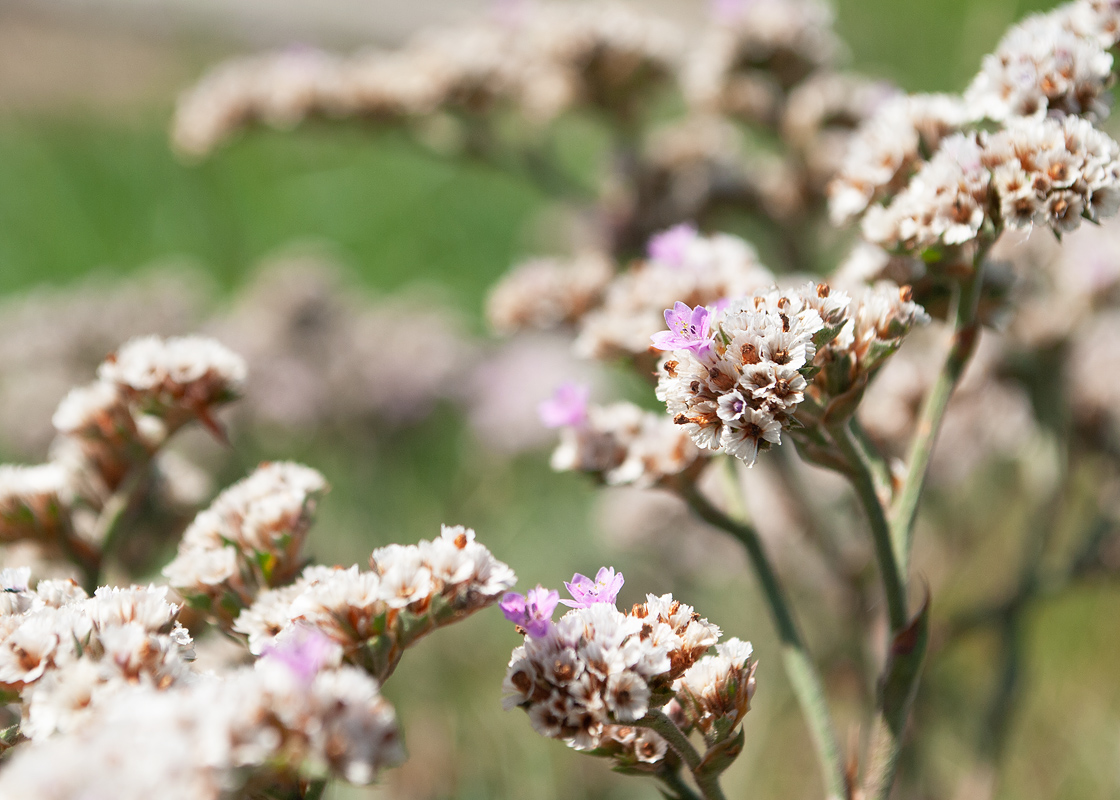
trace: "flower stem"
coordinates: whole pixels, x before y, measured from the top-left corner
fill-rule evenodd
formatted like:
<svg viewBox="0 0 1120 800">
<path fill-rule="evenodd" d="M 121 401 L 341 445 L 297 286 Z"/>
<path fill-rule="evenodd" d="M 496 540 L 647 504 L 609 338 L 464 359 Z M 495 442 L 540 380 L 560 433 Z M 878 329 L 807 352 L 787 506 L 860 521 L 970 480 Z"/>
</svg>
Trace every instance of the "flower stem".
<svg viewBox="0 0 1120 800">
<path fill-rule="evenodd" d="M 673 795 L 673 800 L 702 800 L 702 798 L 692 790 L 682 778 L 677 769 L 667 769 L 662 772 L 658 772 L 657 777 Z"/>
<path fill-rule="evenodd" d="M 783 590 L 755 529 L 745 522 L 734 519 L 716 507 L 691 483 L 680 490 L 694 512 L 703 520 L 735 537 L 745 547 L 768 604 L 781 642 L 784 666 L 794 692 L 805 716 L 815 745 L 829 796 L 833 798 L 848 797 L 848 790 L 843 761 L 829 712 L 822 682 L 799 632 Z M 734 461 L 727 458 L 727 468 L 734 470 Z"/>
<path fill-rule="evenodd" d="M 910 449 L 906 479 L 891 509 L 891 536 L 900 558 L 901 571 L 904 578 L 908 575 L 916 515 L 937 436 L 950 398 L 976 347 L 980 332 L 980 327 L 977 318 L 983 280 L 984 259 L 994 239 L 980 247 L 975 258 L 972 273 L 961 285 L 956 310 L 954 327 L 950 348 L 936 380 L 924 404 L 916 433 Z"/>
<path fill-rule="evenodd" d="M 891 532 L 877 487 L 872 466 L 848 424 L 846 420 L 829 426 L 829 431 L 839 451 L 844 455 L 849 467 L 846 473 L 867 515 L 886 596 L 891 630 L 895 632 L 902 630 L 909 622 L 905 583 L 901 570 L 901 558 L 892 545 Z"/>
<path fill-rule="evenodd" d="M 657 709 L 648 712 L 645 717 L 633 724 L 648 728 L 662 736 L 690 770 L 704 800 L 727 800 L 719 784 L 718 774 L 707 773 L 702 768 L 702 758 L 687 737 L 665 713 Z"/>
</svg>

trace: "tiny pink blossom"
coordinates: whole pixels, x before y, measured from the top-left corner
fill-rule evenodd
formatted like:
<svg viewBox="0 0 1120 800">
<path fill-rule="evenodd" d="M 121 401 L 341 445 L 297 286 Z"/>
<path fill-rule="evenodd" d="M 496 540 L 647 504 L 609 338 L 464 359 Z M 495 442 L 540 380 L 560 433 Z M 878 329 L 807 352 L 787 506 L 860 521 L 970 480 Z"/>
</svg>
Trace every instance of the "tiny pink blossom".
<svg viewBox="0 0 1120 800">
<path fill-rule="evenodd" d="M 271 658 L 279 661 L 289 668 L 299 679 L 302 683 L 309 684 L 329 661 L 332 651 L 336 646 L 330 638 L 315 628 L 301 625 L 281 642 L 264 647 L 262 658 Z"/>
<path fill-rule="evenodd" d="M 564 605 L 574 608 L 585 608 L 598 603 L 609 603 L 613 605 L 624 583 L 623 573 L 616 573 L 613 567 L 601 567 L 594 580 L 578 573 L 574 575 L 571 582 L 565 582 L 565 586 L 574 600 L 560 600 Z"/>
<path fill-rule="evenodd" d="M 665 310 L 664 317 L 669 330 L 656 333 L 650 338 L 655 348 L 668 351 L 677 350 L 691 350 L 695 352 L 708 341 L 710 333 L 710 314 L 706 307 L 699 305 L 694 309 L 682 302 L 677 301 L 672 309 Z"/>
<path fill-rule="evenodd" d="M 697 237 L 698 232 L 695 226 L 686 223 L 674 226 L 651 237 L 647 246 L 647 252 L 650 259 L 670 266 L 679 267 L 685 264 L 688 248 Z"/>
<path fill-rule="evenodd" d="M 538 407 L 538 413 L 543 424 L 548 428 L 575 427 L 581 425 L 586 419 L 590 390 L 588 386 L 570 382 L 566 382 L 558 387 L 552 398 L 542 402 Z"/>
<path fill-rule="evenodd" d="M 524 596 L 513 592 L 505 594 L 500 602 L 499 606 L 507 620 L 521 627 L 531 636 L 537 638 L 545 636 L 552 626 L 552 616 L 559 601 L 559 593 L 554 590 L 548 590 L 539 585 Z"/>
</svg>

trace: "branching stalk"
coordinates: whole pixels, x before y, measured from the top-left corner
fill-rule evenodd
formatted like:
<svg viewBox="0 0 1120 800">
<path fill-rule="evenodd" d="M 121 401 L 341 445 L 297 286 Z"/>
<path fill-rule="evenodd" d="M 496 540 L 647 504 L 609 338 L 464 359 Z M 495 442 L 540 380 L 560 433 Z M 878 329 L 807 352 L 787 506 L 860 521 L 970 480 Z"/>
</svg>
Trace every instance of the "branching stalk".
<svg viewBox="0 0 1120 800">
<path fill-rule="evenodd" d="M 891 630 L 897 632 L 905 628 L 909 621 L 905 583 L 901 570 L 901 557 L 892 545 L 891 532 L 877 487 L 872 465 L 868 461 L 866 454 L 854 436 L 846 421 L 829 426 L 829 431 L 839 451 L 844 455 L 849 467 L 846 473 L 867 516 L 886 597 Z"/>
<path fill-rule="evenodd" d="M 691 483 L 681 488 L 682 493 L 694 512 L 703 520 L 735 537 L 745 548 L 765 596 L 782 645 L 783 662 L 794 693 L 806 718 L 817 752 L 829 796 L 833 798 L 843 798 L 849 796 L 842 755 L 829 712 L 823 684 L 799 632 L 783 589 L 755 529 L 745 522 L 734 519 L 716 507 Z M 734 469 L 734 463 L 728 459 L 728 467 Z"/>
<path fill-rule="evenodd" d="M 912 545 L 914 525 L 934 446 L 951 396 L 975 350 L 980 332 L 980 326 L 977 319 L 983 279 L 985 256 L 996 238 L 992 237 L 979 247 L 974 261 L 972 275 L 961 285 L 956 307 L 955 321 L 950 348 L 930 393 L 926 398 L 909 455 L 907 476 L 891 510 L 891 537 L 900 556 L 901 571 L 904 578 L 908 575 Z"/>
</svg>

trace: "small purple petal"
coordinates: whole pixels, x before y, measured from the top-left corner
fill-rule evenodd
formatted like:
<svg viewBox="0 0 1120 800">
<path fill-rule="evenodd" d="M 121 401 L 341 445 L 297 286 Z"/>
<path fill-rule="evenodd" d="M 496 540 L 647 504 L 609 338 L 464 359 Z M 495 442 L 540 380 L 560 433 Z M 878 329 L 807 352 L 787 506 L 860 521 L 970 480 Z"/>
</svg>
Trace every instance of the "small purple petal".
<svg viewBox="0 0 1120 800">
<path fill-rule="evenodd" d="M 689 247 L 698 236 L 697 229 L 691 224 L 680 224 L 655 235 L 650 238 L 647 247 L 647 252 L 650 259 L 674 267 L 684 266 Z"/>
<path fill-rule="evenodd" d="M 598 572 L 595 581 L 577 572 L 570 582 L 565 582 L 565 586 L 574 600 L 560 600 L 563 604 L 573 608 L 585 608 L 597 603 L 607 603 L 614 604 L 618 594 L 624 583 L 623 573 L 616 573 L 613 567 L 603 567 Z"/>
<path fill-rule="evenodd" d="M 554 590 L 547 590 L 539 585 L 534 589 L 529 591 L 525 597 L 517 593 L 507 593 L 500 602 L 499 606 L 507 620 L 519 626 L 531 636 L 537 638 L 545 636 L 552 627 L 552 616 L 559 601 L 559 593 Z"/>
<path fill-rule="evenodd" d="M 589 386 L 569 382 L 565 382 L 558 387 L 552 398 L 541 403 L 538 407 L 539 416 L 543 424 L 548 428 L 578 427 L 586 421 L 590 390 Z"/>
<path fill-rule="evenodd" d="M 679 301 L 672 308 L 665 311 L 664 315 L 668 331 L 656 333 L 650 339 L 655 347 L 662 350 L 696 350 L 709 340 L 711 329 L 710 313 L 706 307 L 699 305 L 694 309 Z"/>
<path fill-rule="evenodd" d="M 329 660 L 331 653 L 335 646 L 331 639 L 317 629 L 307 626 L 301 626 L 281 642 L 264 647 L 262 658 L 274 659 L 284 664 L 304 683 L 310 683 Z"/>
</svg>

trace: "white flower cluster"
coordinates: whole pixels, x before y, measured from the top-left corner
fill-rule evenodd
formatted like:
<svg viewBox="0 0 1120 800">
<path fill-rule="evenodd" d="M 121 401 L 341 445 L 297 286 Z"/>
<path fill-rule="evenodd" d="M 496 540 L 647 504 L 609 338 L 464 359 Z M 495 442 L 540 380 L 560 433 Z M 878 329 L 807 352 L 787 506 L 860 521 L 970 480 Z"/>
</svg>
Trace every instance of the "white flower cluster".
<svg viewBox="0 0 1120 800">
<path fill-rule="evenodd" d="M 157 414 L 172 431 L 187 418 L 205 415 L 210 407 L 237 398 L 246 377 L 246 366 L 243 359 L 213 339 L 197 336 L 163 338 L 155 336 L 146 336 L 133 339 L 123 345 L 102 364 L 98 371 L 98 378 L 103 383 L 115 386 L 144 413 Z"/>
<path fill-rule="evenodd" d="M 938 245 L 959 245 L 972 241 L 988 218 L 990 174 L 983 166 L 980 147 L 975 135 L 956 134 L 947 138 L 931 160 L 924 163 L 905 188 L 887 206 L 877 205 L 868 209 L 863 221 L 862 230 L 866 239 L 890 250 L 920 251 Z"/>
<path fill-rule="evenodd" d="M 930 161 L 923 165 L 908 186 L 887 206 L 872 207 L 864 218 L 863 233 L 867 239 L 886 248 L 918 251 L 941 245 L 961 245 L 974 240 L 987 220 L 999 228 L 1026 228 L 1044 224 L 1059 233 L 1075 230 L 1083 219 L 1098 220 L 1115 214 L 1120 206 L 1120 145 L 1083 118 L 1071 116 L 1061 120 L 1049 118 L 1014 118 L 1000 132 L 950 136 Z"/>
<path fill-rule="evenodd" d="M 374 551 L 370 559 L 371 571 L 361 571 L 356 564 L 348 569 L 311 566 L 291 585 L 261 592 L 254 604 L 240 613 L 232 629 L 247 637 L 250 650 L 259 655 L 283 633 L 298 625 L 310 625 L 342 647 L 346 658 L 383 680 L 392 671 L 406 648 L 435 628 L 450 624 L 494 603 L 517 581 L 512 570 L 475 539 L 474 531 L 460 526 L 443 526 L 440 538 L 415 545 L 390 545 Z"/>
<path fill-rule="evenodd" d="M 862 214 L 873 202 L 890 196 L 904 188 L 912 173 L 922 161 L 923 154 L 936 151 L 943 138 L 957 132 L 969 119 L 961 99 L 948 95 L 918 95 L 892 98 L 881 105 L 874 115 L 864 122 L 851 139 L 837 175 L 828 188 L 830 213 L 833 224 L 840 225 Z"/>
<path fill-rule="evenodd" d="M 371 783 L 379 770 L 404 760 L 393 708 L 379 694 L 377 683 L 356 668 L 325 669 L 307 679 L 278 659 L 269 658 L 222 677 L 200 676 L 196 681 L 161 692 L 147 686 L 124 688 L 90 720 L 69 733 L 19 747 L 0 775 L 0 796 L 34 798 L 38 800 L 149 800 L 155 796 L 169 800 L 222 800 L 251 785 L 271 797 L 273 788 L 286 797 L 297 791 L 300 774 L 340 776 L 353 783 Z"/>
<path fill-rule="evenodd" d="M 590 252 L 568 260 L 549 258 L 535 258 L 516 266 L 491 290 L 487 305 L 487 318 L 492 328 L 499 334 L 506 335 L 528 330 L 547 330 L 573 325 L 592 308 L 599 304 L 603 292 L 614 272 L 612 262 L 602 254 Z"/>
<path fill-rule="evenodd" d="M 755 121 L 774 123 L 785 91 L 813 71 L 832 62 L 841 46 L 832 30 L 833 14 L 828 5 L 817 0 L 753 0 L 741 3 L 714 26 L 692 51 L 682 79 L 686 97 L 692 107 L 707 112 L 716 112 Z"/>
<path fill-rule="evenodd" d="M 146 337 L 130 341 L 101 365 L 96 382 L 71 390 L 59 405 L 52 419 L 57 435 L 48 464 L 35 467 L 7 467 L 0 471 L 0 539 L 31 538 L 50 540 L 61 525 L 89 546 L 98 547 L 96 515 L 137 464 L 145 464 L 177 429 L 194 418 L 220 433 L 212 415 L 215 407 L 236 397 L 244 378 L 245 364 L 236 356 L 215 341 L 198 337 L 169 338 Z"/>
<path fill-rule="evenodd" d="M 1033 16 L 1010 28 L 993 53 L 984 58 L 981 70 L 965 92 L 964 99 L 973 118 L 1001 121 L 1014 117 L 1056 113 L 1093 116 L 1099 120 L 1108 114 L 1105 92 L 1112 81 L 1113 58 L 1095 38 L 1081 36 L 1064 25 L 1066 9 Z"/>
<path fill-rule="evenodd" d="M 847 320 L 836 336 L 818 348 L 814 363 L 819 369 L 808 390 L 809 396 L 823 409 L 832 399 L 842 397 L 854 389 L 862 390 L 890 356 L 896 352 L 912 329 L 930 323 L 930 317 L 921 306 L 912 302 L 909 287 L 900 287 L 887 281 L 881 281 L 874 286 L 864 289 L 847 308 Z"/>
<path fill-rule="evenodd" d="M 1077 0 L 1060 7 L 1051 13 L 1059 17 L 1066 27 L 1080 36 L 1093 39 L 1104 48 L 1111 49 L 1120 41 L 1120 5 L 1114 0 Z"/>
<path fill-rule="evenodd" d="M 327 489 L 327 482 L 316 470 L 294 463 L 265 463 L 246 478 L 223 491 L 209 508 L 199 513 L 183 535 L 176 558 L 162 570 L 171 585 L 193 605 L 204 609 L 228 629 L 239 612 L 252 604 L 261 590 L 286 584 L 294 579 L 304 564 L 302 548 L 312 521 L 318 499 Z"/>
<path fill-rule="evenodd" d="M 750 703 L 755 691 L 755 677 L 756 663 L 751 660 L 753 649 L 750 643 L 733 638 L 715 645 L 716 654 L 703 657 L 674 683 L 673 690 L 687 722 L 686 730 L 695 728 L 707 737 L 720 728 L 724 728 L 723 735 L 741 721 L 750 708 Z"/>
<path fill-rule="evenodd" d="M 616 113 L 650 85 L 672 77 L 680 48 L 679 34 L 672 25 L 613 4 L 592 8 L 557 4 L 526 8 L 523 17 L 504 25 L 474 26 L 422 35 L 398 52 L 364 52 L 348 59 L 305 48 L 229 62 L 215 70 L 180 99 L 172 137 L 180 152 L 203 156 L 244 125 L 257 122 L 288 128 L 311 115 L 356 116 L 394 121 L 433 114 L 442 110 L 484 114 L 500 104 L 516 104 L 532 119 L 546 121 L 575 105 L 585 104 Z"/>
<path fill-rule="evenodd" d="M 657 397 L 667 404 L 668 415 L 702 448 L 724 451 L 753 466 L 758 452 L 780 442 L 780 431 L 791 423 L 793 411 L 802 401 L 808 384 L 806 374 L 811 368 L 823 332 L 837 334 L 849 299 L 841 293 L 831 294 L 823 284 L 819 290 L 811 285 L 796 292 L 784 293 L 775 289 L 735 302 L 711 323 L 713 338 L 690 349 L 678 349 L 660 363 Z"/>
<path fill-rule="evenodd" d="M 647 595 L 647 602 L 623 614 L 610 603 L 596 603 L 569 611 L 541 637 L 526 636 L 524 644 L 513 651 L 503 686 L 505 708 L 524 707 L 535 730 L 543 736 L 559 739 L 578 751 L 607 747 L 624 733 L 613 726 L 639 721 L 651 710 L 670 700 L 673 682 L 687 672 L 720 637 L 721 630 L 669 595 Z M 665 755 L 658 741 L 652 739 L 646 761 Z"/>
<path fill-rule="evenodd" d="M 34 739 L 75 728 L 104 699 L 115 696 L 124 686 L 141 684 L 161 691 L 190 677 L 189 660 L 193 658 L 192 638 L 177 620 L 180 606 L 166 602 L 167 587 L 99 588 L 92 598 L 71 581 L 41 581 L 34 591 L 28 588 L 29 568 L 0 571 L 3 599 L 0 618 L 0 687 L 18 693 L 23 705 L 22 733 Z"/>
<path fill-rule="evenodd" d="M 558 471 L 578 471 L 598 474 L 609 485 L 636 485 L 642 487 L 652 487 L 697 465 L 702 455 L 688 435 L 662 414 L 644 410 L 631 403 L 621 402 L 605 406 L 593 405 L 587 408 L 586 417 L 581 423 L 562 427 L 560 442 L 551 459 L 552 468 Z"/>
<path fill-rule="evenodd" d="M 63 518 L 63 510 L 69 488 L 69 477 L 65 469 L 58 464 L 49 463 L 35 466 L 0 465 L 0 541 L 12 541 L 20 539 L 39 539 L 52 540 L 58 533 L 57 528 Z"/>
<path fill-rule="evenodd" d="M 775 276 L 760 263 L 753 247 L 741 238 L 727 234 L 715 234 L 710 236 L 696 235 L 686 240 L 672 260 L 651 258 L 617 277 L 608 285 L 602 305 L 583 317 L 575 347 L 577 354 L 586 357 L 606 359 L 620 355 L 640 355 L 650 351 L 650 336 L 664 328 L 664 310 L 679 301 L 691 305 L 708 305 L 730 297 L 741 297 L 773 284 Z"/>
</svg>

